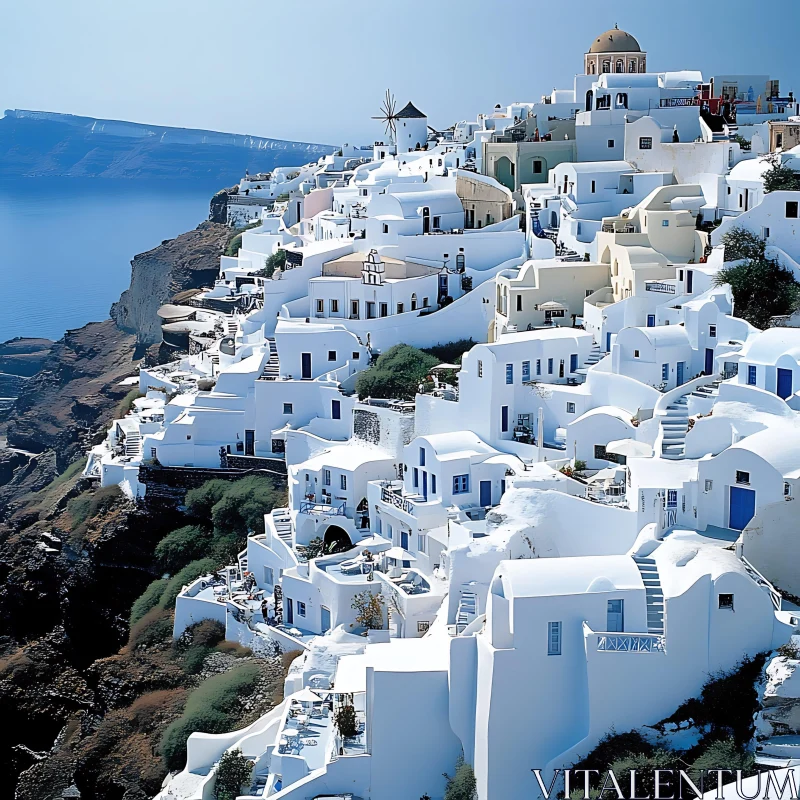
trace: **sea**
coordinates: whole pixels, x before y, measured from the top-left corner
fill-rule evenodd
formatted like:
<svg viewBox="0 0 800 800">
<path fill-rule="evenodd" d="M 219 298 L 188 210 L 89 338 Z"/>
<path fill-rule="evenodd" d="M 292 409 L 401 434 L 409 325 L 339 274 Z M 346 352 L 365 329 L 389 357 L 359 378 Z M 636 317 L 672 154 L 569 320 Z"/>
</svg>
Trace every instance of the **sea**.
<svg viewBox="0 0 800 800">
<path fill-rule="evenodd" d="M 66 330 L 109 318 L 110 306 L 129 285 L 132 257 L 193 228 L 208 217 L 210 197 L 227 184 L 216 180 L 181 180 L 78 178 L 42 178 L 0 179 L 0 343 L 15 337 L 61 338 Z"/>
</svg>

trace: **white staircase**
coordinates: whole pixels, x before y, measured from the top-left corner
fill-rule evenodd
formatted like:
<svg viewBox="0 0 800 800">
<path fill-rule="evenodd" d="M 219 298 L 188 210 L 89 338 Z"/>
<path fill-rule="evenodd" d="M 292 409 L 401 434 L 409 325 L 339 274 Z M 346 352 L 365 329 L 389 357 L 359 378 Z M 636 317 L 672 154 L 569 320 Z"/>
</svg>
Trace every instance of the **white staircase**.
<svg viewBox="0 0 800 800">
<path fill-rule="evenodd" d="M 248 571 L 247 549 L 246 548 L 238 554 L 238 563 L 239 567 L 240 577 L 244 575 L 244 573 Z"/>
<path fill-rule="evenodd" d="M 288 507 L 280 509 L 273 509 L 272 514 L 273 524 L 279 538 L 291 549 L 293 545 L 292 536 L 292 525 Z"/>
<path fill-rule="evenodd" d="M 226 318 L 226 333 L 228 336 L 235 337 L 238 332 L 238 323 L 232 318 Z"/>
<path fill-rule="evenodd" d="M 695 397 L 705 399 L 713 399 L 719 395 L 719 386 L 721 381 L 715 379 L 708 384 L 698 387 L 691 393 Z"/>
<path fill-rule="evenodd" d="M 266 363 L 262 372 L 261 378 L 267 380 L 274 380 L 278 378 L 280 374 L 280 364 L 278 354 L 277 346 L 274 338 L 268 338 L 267 341 L 269 345 L 270 355 L 269 359 Z"/>
<path fill-rule="evenodd" d="M 632 556 L 642 578 L 646 592 L 647 616 L 648 633 L 662 635 L 665 631 L 665 621 L 664 617 L 665 611 L 663 593 L 657 567 L 654 559 L 641 556 Z"/>
<path fill-rule="evenodd" d="M 683 458 L 685 454 L 685 438 L 689 428 L 688 402 L 685 394 L 666 407 L 666 412 L 661 421 L 662 442 L 661 447 L 662 458 L 674 460 Z"/>
<path fill-rule="evenodd" d="M 125 439 L 125 456 L 131 458 L 139 458 L 141 455 L 142 440 L 139 431 L 132 431 L 127 433 Z"/>
<path fill-rule="evenodd" d="M 576 373 L 582 375 L 586 375 L 589 368 L 597 364 L 603 357 L 602 351 L 597 343 L 593 343 L 590 353 L 586 360 L 581 367 L 576 370 Z"/>
<path fill-rule="evenodd" d="M 459 634 L 463 632 L 466 628 L 477 616 L 477 597 L 474 592 L 462 590 L 460 599 L 456 615 L 456 629 Z"/>
</svg>

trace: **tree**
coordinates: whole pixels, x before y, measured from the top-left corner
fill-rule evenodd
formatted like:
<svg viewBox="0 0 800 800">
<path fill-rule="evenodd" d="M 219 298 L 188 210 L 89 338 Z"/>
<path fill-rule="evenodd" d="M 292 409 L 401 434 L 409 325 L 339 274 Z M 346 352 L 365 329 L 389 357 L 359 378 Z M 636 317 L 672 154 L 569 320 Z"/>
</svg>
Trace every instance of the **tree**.
<svg viewBox="0 0 800 800">
<path fill-rule="evenodd" d="M 704 783 L 703 789 L 707 792 L 716 789 L 717 780 L 713 771 L 722 769 L 731 770 L 741 770 L 744 777 L 754 774 L 755 770 L 755 758 L 753 752 L 739 748 L 733 738 L 712 741 L 707 748 L 691 765 L 691 771 L 703 775 Z"/>
<path fill-rule="evenodd" d="M 460 754 L 456 762 L 454 774 L 451 776 L 445 773 L 446 785 L 444 800 L 474 800 L 477 796 L 477 784 L 472 766 L 464 760 L 463 754 Z"/>
<path fill-rule="evenodd" d="M 774 191 L 800 191 L 800 173 L 796 172 L 788 166 L 781 163 L 779 154 L 772 154 L 765 159 L 770 162 L 771 166 L 763 175 L 764 189 L 766 193 Z"/>
<path fill-rule="evenodd" d="M 225 752 L 220 759 L 217 767 L 215 788 L 217 800 L 234 800 L 241 792 L 242 786 L 250 781 L 254 764 L 242 754 L 241 750 L 237 749 Z"/>
<path fill-rule="evenodd" d="M 334 722 L 339 733 L 344 738 L 350 738 L 358 735 L 358 726 L 355 709 L 352 704 L 346 703 L 339 707 L 334 716 Z"/>
<path fill-rule="evenodd" d="M 325 549 L 324 540 L 318 536 L 312 538 L 302 549 L 307 561 L 323 555 Z"/>
<path fill-rule="evenodd" d="M 274 253 L 266 257 L 264 263 L 264 268 L 255 273 L 257 276 L 271 278 L 277 268 L 283 269 L 286 263 L 286 250 L 280 249 Z"/>
<path fill-rule="evenodd" d="M 358 612 L 356 616 L 356 622 L 361 626 L 369 630 L 381 630 L 384 626 L 384 604 L 380 594 L 373 594 L 368 588 L 354 596 L 351 607 Z"/>
<path fill-rule="evenodd" d="M 725 262 L 743 259 L 756 259 L 764 257 L 766 245 L 765 240 L 743 227 L 737 226 L 727 231 L 722 235 L 721 240 L 725 250 Z"/>
<path fill-rule="evenodd" d="M 424 382 L 431 369 L 440 362 L 437 358 L 407 344 L 399 344 L 390 348 L 378 358 L 375 364 L 359 374 L 356 384 L 356 390 L 360 398 L 369 397 L 399 399 L 413 399 L 418 390 L 419 385 Z"/>
</svg>

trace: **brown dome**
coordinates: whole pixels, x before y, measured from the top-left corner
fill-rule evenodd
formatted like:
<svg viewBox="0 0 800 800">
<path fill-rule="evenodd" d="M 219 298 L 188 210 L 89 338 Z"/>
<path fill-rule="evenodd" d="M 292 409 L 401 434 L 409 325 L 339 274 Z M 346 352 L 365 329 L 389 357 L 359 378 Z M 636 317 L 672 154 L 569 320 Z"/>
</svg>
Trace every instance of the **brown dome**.
<svg viewBox="0 0 800 800">
<path fill-rule="evenodd" d="M 637 40 L 630 34 L 617 28 L 603 32 L 592 44 L 589 51 L 591 53 L 622 53 L 641 52 L 640 46 Z"/>
</svg>

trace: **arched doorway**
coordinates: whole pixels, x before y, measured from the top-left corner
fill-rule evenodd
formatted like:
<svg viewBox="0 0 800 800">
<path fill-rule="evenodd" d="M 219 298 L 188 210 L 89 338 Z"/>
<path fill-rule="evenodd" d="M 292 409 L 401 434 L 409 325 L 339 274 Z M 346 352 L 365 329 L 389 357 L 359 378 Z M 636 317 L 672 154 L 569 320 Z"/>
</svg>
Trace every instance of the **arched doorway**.
<svg viewBox="0 0 800 800">
<path fill-rule="evenodd" d="M 591 111 L 592 109 L 593 97 L 593 93 L 591 89 L 586 92 L 585 107 L 585 111 Z"/>
<path fill-rule="evenodd" d="M 508 189 L 512 191 L 515 189 L 515 184 L 511 160 L 505 156 L 501 156 L 495 163 L 495 178 Z"/>
<path fill-rule="evenodd" d="M 429 207 L 423 207 L 422 212 L 422 226 L 423 234 L 430 233 L 430 211 Z"/>
<path fill-rule="evenodd" d="M 339 525 L 331 525 L 326 528 L 323 538 L 325 553 L 334 553 L 343 552 L 352 548 L 353 544 L 348 534 Z"/>
<path fill-rule="evenodd" d="M 370 528 L 369 507 L 366 497 L 363 497 L 356 507 L 356 519 L 355 517 L 356 526 L 362 530 Z M 412 295 L 412 307 L 416 309 L 416 300 L 415 295 Z"/>
</svg>

